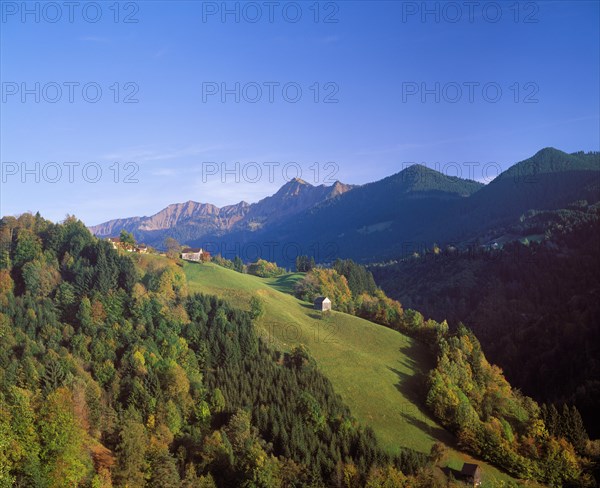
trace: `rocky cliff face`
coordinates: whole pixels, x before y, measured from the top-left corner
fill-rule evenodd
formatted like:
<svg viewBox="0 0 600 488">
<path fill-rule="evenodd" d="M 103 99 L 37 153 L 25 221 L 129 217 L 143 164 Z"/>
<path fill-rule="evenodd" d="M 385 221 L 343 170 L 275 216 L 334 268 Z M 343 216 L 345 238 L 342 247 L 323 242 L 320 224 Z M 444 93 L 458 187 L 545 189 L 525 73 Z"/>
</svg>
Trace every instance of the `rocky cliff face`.
<svg viewBox="0 0 600 488">
<path fill-rule="evenodd" d="M 352 189 L 353 185 L 347 185 L 337 182 L 330 186 L 323 185 L 315 186 L 297 178 L 288 182 L 273 195 L 252 204 L 243 201 L 233 205 L 218 207 L 209 203 L 202 203 L 191 201 L 170 205 L 152 216 L 116 219 L 90 227 L 91 232 L 100 237 L 116 236 L 123 229 L 133 233 L 136 239 L 145 241 L 159 247 L 163 236 L 168 233 L 183 238 L 184 242 L 200 238 L 205 235 L 219 235 L 235 230 L 257 230 L 295 215 L 331 198 L 338 196 Z"/>
<path fill-rule="evenodd" d="M 152 216 L 146 217 L 135 217 L 112 220 L 89 228 L 94 234 L 101 237 L 118 235 L 122 228 L 131 232 L 151 232 L 171 229 L 179 225 L 194 224 L 203 224 L 212 230 L 227 230 L 245 216 L 250 206 L 248 203 L 244 202 L 220 208 L 210 204 L 189 201 L 184 203 L 172 204 Z"/>
<path fill-rule="evenodd" d="M 366 261 L 396 259 L 412 246 L 429 247 L 434 243 L 460 245 L 481 239 L 487 241 L 500 235 L 530 210 L 549 210 L 566 208 L 571 203 L 584 200 L 593 204 L 600 199 L 600 185 L 598 175 L 600 153 L 567 153 L 548 147 L 504 172 L 488 185 L 440 173 L 423 165 L 413 165 L 381 180 L 355 188 L 338 182 L 330 186 L 314 186 L 300 179 L 290 180 L 273 195 L 252 204 L 245 203 L 219 208 L 213 205 L 194 202 L 171 205 L 155 215 L 112 221 L 90 228 L 98 236 L 117 236 L 122 228 L 133 233 L 137 240 L 160 248 L 166 237 L 173 237 L 183 244 L 203 246 L 210 242 L 219 244 L 219 249 L 231 249 L 251 243 L 294 243 L 306 255 L 316 248 L 321 250 L 317 260 L 327 262 L 340 256 Z M 264 256 L 271 260 L 286 260 L 285 256 Z M 324 246 L 336 252 L 324 253 Z"/>
<path fill-rule="evenodd" d="M 273 196 L 267 197 L 250 206 L 248 213 L 242 221 L 236 226 L 236 230 L 254 230 L 283 220 L 291 216 L 298 214 L 327 200 L 342 194 L 352 189 L 353 185 L 347 185 L 337 182 L 330 186 L 321 185 L 316 187 L 300 179 L 296 178 L 282 186 Z"/>
</svg>

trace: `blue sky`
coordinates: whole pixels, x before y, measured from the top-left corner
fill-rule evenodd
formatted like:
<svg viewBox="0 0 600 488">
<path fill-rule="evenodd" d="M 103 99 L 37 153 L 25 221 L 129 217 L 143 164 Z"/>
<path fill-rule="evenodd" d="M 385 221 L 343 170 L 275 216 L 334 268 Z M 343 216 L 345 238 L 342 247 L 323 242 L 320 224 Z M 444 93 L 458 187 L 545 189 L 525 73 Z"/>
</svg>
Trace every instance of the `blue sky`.
<svg viewBox="0 0 600 488">
<path fill-rule="evenodd" d="M 28 2 L 25 17 L 20 2 L 2 2 L 0 72 L 2 84 L 0 141 L 2 172 L 0 203 L 2 216 L 37 210 L 54 221 L 73 213 L 90 226 L 117 217 L 153 214 L 168 204 L 192 200 L 224 205 L 244 200 L 252 202 L 275 192 L 288 178 L 298 175 L 314 185 L 336 180 L 357 184 L 378 180 L 415 161 L 457 175 L 456 162 L 463 176 L 482 180 L 549 145 L 569 152 L 600 149 L 600 74 L 600 2 L 586 1 L 504 2 L 480 2 L 470 13 L 464 2 L 427 2 L 425 13 L 420 2 L 278 2 L 271 10 L 262 2 L 226 2 L 229 12 L 223 19 L 222 2 L 168 1 L 79 3 L 70 23 L 68 5 Z M 239 162 L 239 183 L 233 173 L 221 175 L 222 163 L 234 173 Z M 222 84 L 231 92 L 221 99 Z M 139 102 L 124 103 L 126 96 Z"/>
</svg>

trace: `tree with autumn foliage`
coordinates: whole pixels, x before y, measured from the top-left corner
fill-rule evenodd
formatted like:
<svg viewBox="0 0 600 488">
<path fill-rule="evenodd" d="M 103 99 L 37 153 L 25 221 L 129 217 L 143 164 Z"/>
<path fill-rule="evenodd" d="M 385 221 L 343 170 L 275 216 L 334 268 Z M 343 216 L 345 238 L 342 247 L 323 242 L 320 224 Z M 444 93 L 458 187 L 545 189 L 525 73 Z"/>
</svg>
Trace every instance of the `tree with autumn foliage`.
<svg viewBox="0 0 600 488">
<path fill-rule="evenodd" d="M 327 296 L 332 302 L 332 308 L 339 311 L 345 311 L 350 312 L 353 310 L 352 297 L 346 278 L 333 269 L 321 268 L 313 268 L 303 279 L 297 283 L 295 292 L 298 297 L 304 300 L 312 302 L 318 296 Z"/>
<path fill-rule="evenodd" d="M 85 447 L 88 443 L 87 434 L 79 418 L 75 414 L 75 407 L 72 392 L 65 387 L 61 387 L 49 394 L 39 412 L 40 461 L 49 486 L 59 488 L 66 486 L 77 486 L 94 472 L 89 452 Z"/>
<path fill-rule="evenodd" d="M 564 483 L 571 483 L 580 478 L 582 471 L 580 462 L 572 445 L 564 438 L 558 438 L 549 434 L 541 417 L 539 406 L 530 399 L 513 390 L 504 377 L 501 370 L 487 361 L 475 336 L 461 324 L 455 334 L 445 334 L 438 338 L 438 364 L 429 374 L 429 389 L 426 402 L 435 417 L 444 425 L 457 434 L 459 444 L 462 448 L 486 459 L 520 478 L 545 482 L 553 486 L 560 486 Z"/>
</svg>

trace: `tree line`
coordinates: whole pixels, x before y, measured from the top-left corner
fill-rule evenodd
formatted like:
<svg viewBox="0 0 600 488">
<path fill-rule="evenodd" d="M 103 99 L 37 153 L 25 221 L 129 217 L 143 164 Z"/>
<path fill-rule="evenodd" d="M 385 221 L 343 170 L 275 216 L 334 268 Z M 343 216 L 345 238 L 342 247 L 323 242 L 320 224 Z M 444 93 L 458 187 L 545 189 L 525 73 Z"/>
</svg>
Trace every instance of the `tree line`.
<svg viewBox="0 0 600 488">
<path fill-rule="evenodd" d="M 429 344 L 433 353 L 437 356 L 437 365 L 429 374 L 425 402 L 435 418 L 455 434 L 462 449 L 481 457 L 506 470 L 517 478 L 540 481 L 553 486 L 574 485 L 581 486 L 595 486 L 593 472 L 600 455 L 599 442 L 590 442 L 577 407 L 564 406 L 559 415 L 554 406 L 539 405 L 530 398 L 513 389 L 504 376 L 501 369 L 487 361 L 479 341 L 461 322 L 455 331 L 451 331 L 446 321 L 426 320 L 421 313 L 413 310 L 403 310 L 400 303 L 387 297 L 375 284 L 372 274 L 366 268 L 349 260 L 337 260 L 331 269 L 313 267 L 297 285 L 296 292 L 300 298 L 309 300 L 319 295 L 328 295 L 336 309 L 361 316 L 377 323 L 391 327 Z M 369 309 L 365 303 L 372 303 Z"/>
<path fill-rule="evenodd" d="M 18 218 L 4 217 L 0 225 L 0 486 L 41 487 L 178 487 L 389 486 L 431 486 L 433 470 L 430 457 L 407 449 L 392 457 L 381 449 L 372 431 L 357 423 L 305 349 L 296 349 L 286 353 L 273 350 L 257 337 L 252 315 L 214 297 L 188 293 L 186 278 L 176 261 L 149 255 L 121 255 L 106 242 L 94 238 L 80 221 L 72 217 L 57 225 L 36 215 L 24 214 Z"/>
<path fill-rule="evenodd" d="M 540 402 L 576 405 L 592 437 L 600 437 L 600 419 L 597 414 L 600 404 L 600 366 L 596 358 L 600 355 L 600 254 L 597 249 L 600 238 L 600 206 L 581 201 L 561 210 L 527 212 L 516 226 L 511 227 L 509 235 L 524 235 L 522 241 L 506 243 L 496 249 L 477 245 L 469 249 L 446 248 L 436 255 L 430 250 L 394 263 L 369 267 L 379 284 L 390 296 L 436 320 L 447 320 L 455 331 L 460 320 L 475 332 L 490 359 L 503 368 L 510 382 Z"/>
</svg>

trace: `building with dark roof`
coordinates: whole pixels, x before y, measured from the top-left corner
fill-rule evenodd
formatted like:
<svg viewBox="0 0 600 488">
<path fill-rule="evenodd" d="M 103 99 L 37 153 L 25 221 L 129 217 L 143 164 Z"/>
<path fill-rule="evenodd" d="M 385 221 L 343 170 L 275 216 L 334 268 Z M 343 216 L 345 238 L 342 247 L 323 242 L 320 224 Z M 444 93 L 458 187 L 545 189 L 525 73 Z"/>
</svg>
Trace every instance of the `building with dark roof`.
<svg viewBox="0 0 600 488">
<path fill-rule="evenodd" d="M 324 296 L 320 296 L 314 299 L 314 306 L 315 310 L 324 311 L 331 310 L 331 302 L 329 298 Z"/>
<path fill-rule="evenodd" d="M 475 487 L 481 486 L 481 468 L 476 464 L 468 463 L 464 463 L 462 469 L 460 473 L 463 480 L 468 483 Z"/>
</svg>

